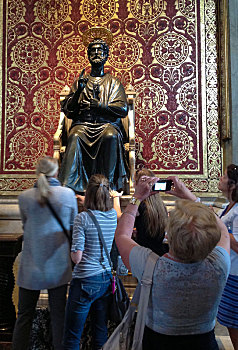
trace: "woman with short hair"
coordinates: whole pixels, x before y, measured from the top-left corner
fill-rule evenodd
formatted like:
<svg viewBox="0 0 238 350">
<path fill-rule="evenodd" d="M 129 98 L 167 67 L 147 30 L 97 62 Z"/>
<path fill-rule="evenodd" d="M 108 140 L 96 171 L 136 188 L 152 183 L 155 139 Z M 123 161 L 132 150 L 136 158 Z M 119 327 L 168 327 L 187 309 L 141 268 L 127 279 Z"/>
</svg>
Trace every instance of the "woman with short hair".
<svg viewBox="0 0 238 350">
<path fill-rule="evenodd" d="M 158 259 L 154 270 L 151 290 L 143 339 L 143 350 L 149 350 L 218 350 L 214 332 L 215 320 L 220 299 L 230 269 L 230 244 L 229 235 L 225 226 L 222 222 L 208 207 L 196 202 L 197 198 L 185 186 L 177 177 L 170 177 L 174 185 L 174 190 L 167 192 L 185 200 L 177 201 L 174 208 L 170 213 L 167 231 L 169 247 L 169 252 Z M 130 203 L 119 220 L 115 236 L 117 246 L 124 263 L 140 283 L 146 262 L 151 250 L 140 246 L 131 239 L 131 235 L 139 203 L 154 193 L 151 191 L 152 185 L 159 179 L 146 176 L 142 176 L 136 186 L 134 196 L 138 203 Z"/>
<path fill-rule="evenodd" d="M 93 350 L 99 350 L 107 340 L 107 324 L 108 306 L 111 288 L 111 268 L 105 251 L 99 238 L 98 230 L 86 210 L 76 216 L 73 231 L 73 239 L 71 251 L 71 257 L 75 264 L 72 281 L 70 287 L 66 310 L 65 328 L 64 337 L 64 349 L 79 350 L 81 336 L 87 316 L 91 306 L 91 315 L 93 334 Z M 85 194 L 84 207 L 93 213 L 99 224 L 109 253 L 111 249 L 117 222 L 117 216 L 116 212 L 112 207 L 112 203 L 109 192 L 109 181 L 102 175 L 93 175 L 90 179 Z"/>
<path fill-rule="evenodd" d="M 59 350 L 63 349 L 61 342 L 63 331 L 66 300 L 67 284 L 71 280 L 72 272 L 69 242 L 64 233 L 62 228 L 46 204 L 48 200 L 61 219 L 65 227 L 69 232 L 78 211 L 76 198 L 74 193 L 71 189 L 62 187 L 57 179 L 58 171 L 58 163 L 56 159 L 49 157 L 44 157 L 38 161 L 36 168 L 37 180 L 34 187 L 23 192 L 19 197 L 19 206 L 24 232 L 23 238 L 24 240 L 23 248 L 20 259 L 20 263 L 17 282 L 19 286 L 19 297 L 18 314 L 13 335 L 12 346 L 14 350 L 24 350 L 28 349 L 30 335 L 35 308 L 40 294 L 40 290 L 44 289 L 48 289 L 50 312 L 54 349 Z"/>
</svg>

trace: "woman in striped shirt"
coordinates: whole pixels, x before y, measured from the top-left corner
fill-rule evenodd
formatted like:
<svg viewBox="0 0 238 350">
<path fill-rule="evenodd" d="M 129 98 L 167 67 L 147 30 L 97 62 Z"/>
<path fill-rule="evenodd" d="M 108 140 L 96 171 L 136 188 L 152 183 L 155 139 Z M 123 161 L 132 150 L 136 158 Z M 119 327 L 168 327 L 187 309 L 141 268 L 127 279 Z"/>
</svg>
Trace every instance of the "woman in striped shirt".
<svg viewBox="0 0 238 350">
<path fill-rule="evenodd" d="M 91 307 L 93 338 L 93 350 L 100 349 L 107 339 L 107 312 L 111 286 L 111 268 L 104 249 L 100 241 L 97 228 L 86 210 L 77 215 L 74 222 L 73 237 L 71 252 L 72 259 L 75 264 L 72 281 L 70 287 L 66 311 L 64 339 L 64 349 L 79 349 L 81 336 L 88 313 Z M 112 244 L 117 223 L 117 213 L 112 207 L 109 191 L 109 184 L 107 179 L 102 175 L 93 175 L 90 179 L 86 191 L 84 205 L 85 209 L 90 210 L 96 218 L 101 228 L 102 232 L 108 251 L 111 251 Z"/>
</svg>

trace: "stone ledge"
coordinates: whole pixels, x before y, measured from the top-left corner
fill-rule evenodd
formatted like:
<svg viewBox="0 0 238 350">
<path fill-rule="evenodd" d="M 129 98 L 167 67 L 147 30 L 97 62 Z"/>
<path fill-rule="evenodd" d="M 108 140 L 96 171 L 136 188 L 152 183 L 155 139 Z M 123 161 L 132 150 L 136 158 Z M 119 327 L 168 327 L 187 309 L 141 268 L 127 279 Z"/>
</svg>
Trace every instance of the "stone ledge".
<svg viewBox="0 0 238 350">
<path fill-rule="evenodd" d="M 0 196 L 0 233 L 23 233 L 17 196 L 10 196 L 8 197 Z M 196 196 L 201 198 L 202 202 L 207 205 L 211 205 L 215 207 L 215 211 L 225 207 L 226 203 L 225 198 L 219 194 L 195 193 Z M 162 198 L 169 211 L 173 208 L 175 203 L 176 197 L 171 196 L 163 193 L 160 194 Z M 123 211 L 127 205 L 131 196 L 129 195 L 124 195 L 121 199 L 121 207 Z"/>
</svg>

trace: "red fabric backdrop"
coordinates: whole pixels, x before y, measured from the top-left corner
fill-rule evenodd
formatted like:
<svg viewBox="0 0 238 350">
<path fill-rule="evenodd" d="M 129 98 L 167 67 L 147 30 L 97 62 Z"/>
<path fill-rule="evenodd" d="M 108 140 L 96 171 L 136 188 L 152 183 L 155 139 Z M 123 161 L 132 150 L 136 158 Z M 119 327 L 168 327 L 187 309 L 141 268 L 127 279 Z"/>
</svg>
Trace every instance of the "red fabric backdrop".
<svg viewBox="0 0 238 350">
<path fill-rule="evenodd" d="M 70 86 L 83 67 L 89 67 L 85 48 L 82 43 L 82 32 L 93 26 L 100 25 L 110 29 L 114 36 L 106 69 L 120 78 L 126 88 L 130 83 L 137 92 L 136 103 L 136 168 L 147 167 L 162 175 L 175 174 L 199 177 L 205 174 L 204 155 L 205 148 L 203 136 L 201 86 L 201 64 L 200 1 L 174 0 L 135 0 L 131 1 L 123 0 L 9 0 L 4 3 L 3 16 L 3 98 L 1 136 L 0 191 L 20 190 L 32 185 L 35 163 L 40 156 L 53 154 L 53 136 L 57 128 L 60 110 L 59 93 L 66 84 Z"/>
</svg>

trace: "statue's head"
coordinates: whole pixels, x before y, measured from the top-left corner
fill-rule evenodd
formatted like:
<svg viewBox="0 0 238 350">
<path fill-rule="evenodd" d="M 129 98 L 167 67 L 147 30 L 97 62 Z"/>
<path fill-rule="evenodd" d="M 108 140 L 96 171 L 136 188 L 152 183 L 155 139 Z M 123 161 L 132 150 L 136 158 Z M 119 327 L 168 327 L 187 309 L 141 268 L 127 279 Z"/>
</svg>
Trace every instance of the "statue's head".
<svg viewBox="0 0 238 350">
<path fill-rule="evenodd" d="M 109 48 L 105 41 L 101 39 L 94 39 L 88 46 L 88 51 L 87 49 L 88 54 L 88 58 L 91 64 L 94 65 L 104 65 L 108 58 L 109 52 Z"/>
</svg>

